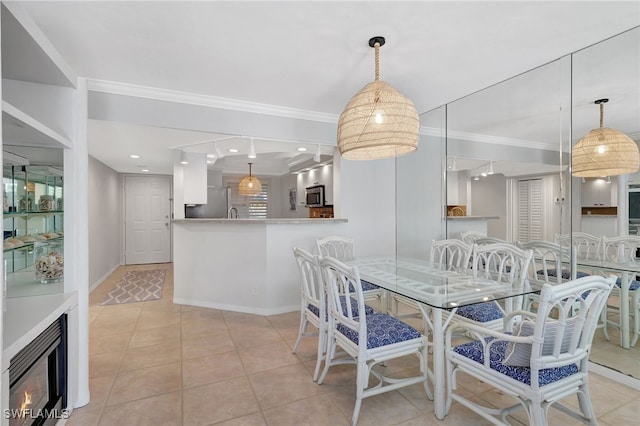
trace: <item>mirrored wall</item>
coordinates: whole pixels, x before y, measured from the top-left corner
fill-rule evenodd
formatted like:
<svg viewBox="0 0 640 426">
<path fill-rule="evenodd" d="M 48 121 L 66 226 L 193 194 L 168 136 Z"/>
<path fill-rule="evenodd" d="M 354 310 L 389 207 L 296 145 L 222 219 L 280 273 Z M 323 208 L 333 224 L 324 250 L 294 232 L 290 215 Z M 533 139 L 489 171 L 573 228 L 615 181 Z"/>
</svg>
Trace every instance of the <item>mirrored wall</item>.
<svg viewBox="0 0 640 426">
<path fill-rule="evenodd" d="M 627 32 L 482 90 L 421 115 L 422 133 L 418 153 L 396 159 L 397 179 L 397 253 L 401 255 L 427 258 L 432 239 L 461 238 L 461 232 L 475 231 L 491 237 L 513 243 L 540 240 L 558 242 L 558 236 L 581 232 L 602 236 L 626 235 L 629 231 L 628 188 L 640 187 L 640 174 L 584 180 L 570 177 L 571 146 L 599 124 L 599 110 L 594 100 L 609 97 L 605 112 L 605 126 L 620 130 L 638 141 L 640 137 L 640 27 Z M 619 331 L 615 326 L 617 309 L 612 309 L 608 341 L 601 329 L 597 330 L 591 361 L 640 379 L 640 342 L 633 348 L 622 348 Z M 602 205 L 605 209 L 585 209 L 589 202 Z M 611 304 L 619 303 L 619 299 L 611 298 Z M 629 327 L 634 328 L 632 316 Z"/>
</svg>

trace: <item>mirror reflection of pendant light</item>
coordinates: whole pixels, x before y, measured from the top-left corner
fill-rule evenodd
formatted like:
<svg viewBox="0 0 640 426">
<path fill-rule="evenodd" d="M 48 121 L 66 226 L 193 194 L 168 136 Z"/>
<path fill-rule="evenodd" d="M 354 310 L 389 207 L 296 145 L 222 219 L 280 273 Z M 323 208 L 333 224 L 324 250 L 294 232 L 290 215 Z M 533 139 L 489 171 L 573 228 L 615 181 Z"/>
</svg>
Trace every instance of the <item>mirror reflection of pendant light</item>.
<svg viewBox="0 0 640 426">
<path fill-rule="evenodd" d="M 253 176 L 251 172 L 252 163 L 248 163 L 249 165 L 249 175 L 242 179 L 238 186 L 238 194 L 246 196 L 259 195 L 262 191 L 262 186 L 260 180 Z"/>
<path fill-rule="evenodd" d="M 313 158 L 313 161 L 316 162 L 320 162 L 321 160 L 321 148 L 320 144 L 318 144 L 316 153 L 315 154 Z"/>
<path fill-rule="evenodd" d="M 379 80 L 379 47 L 385 44 L 385 37 L 374 37 L 369 40 L 369 46 L 375 48 L 375 80 L 364 87 L 350 100 L 341 115 L 338 123 L 337 144 L 343 158 L 353 160 L 370 160 L 404 155 L 414 151 L 417 147 L 420 123 L 418 114 L 415 107 L 411 101 L 384 81 Z"/>
<path fill-rule="evenodd" d="M 253 159 L 257 158 L 256 157 L 256 153 L 255 149 L 254 142 L 253 138 L 251 138 L 249 151 L 248 156 L 248 158 Z"/>
<path fill-rule="evenodd" d="M 186 149 L 185 151 L 183 148 L 181 155 L 181 159 L 180 164 L 185 165 L 189 164 L 187 157 Z"/>
<path fill-rule="evenodd" d="M 493 161 L 490 161 L 487 173 L 487 175 L 493 175 L 494 173 L 493 165 Z"/>
<path fill-rule="evenodd" d="M 608 102 L 608 99 L 600 99 L 593 102 L 600 106 L 600 127 L 591 131 L 574 145 L 572 149 L 572 175 L 579 177 L 597 177 L 627 174 L 636 172 L 640 166 L 640 156 L 637 144 L 628 136 L 617 130 L 603 127 L 604 103 Z"/>
</svg>

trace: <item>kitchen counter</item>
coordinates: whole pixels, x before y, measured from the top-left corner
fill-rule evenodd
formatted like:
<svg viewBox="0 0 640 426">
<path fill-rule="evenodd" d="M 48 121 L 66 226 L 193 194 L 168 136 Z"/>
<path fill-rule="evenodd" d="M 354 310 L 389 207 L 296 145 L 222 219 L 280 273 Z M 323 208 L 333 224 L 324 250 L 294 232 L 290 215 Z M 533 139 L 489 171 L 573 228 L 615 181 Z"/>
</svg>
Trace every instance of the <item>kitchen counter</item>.
<svg viewBox="0 0 640 426">
<path fill-rule="evenodd" d="M 461 232 L 470 231 L 480 232 L 487 236 L 488 230 L 488 220 L 495 220 L 499 219 L 499 216 L 447 216 L 447 238 L 460 238 Z"/>
<path fill-rule="evenodd" d="M 306 224 L 304 225 L 313 224 L 322 224 L 347 223 L 349 219 L 335 218 L 292 218 L 294 219 L 282 218 L 254 219 L 247 219 L 209 218 L 189 218 L 187 219 L 175 219 L 171 221 L 174 223 L 205 223 L 228 224 Z"/>
<path fill-rule="evenodd" d="M 315 252 L 315 239 L 333 235 L 347 235 L 347 219 L 320 218 L 316 219 L 301 218 L 295 219 L 179 219 L 173 221 L 174 303 L 264 315 L 271 315 L 300 310 L 300 276 L 292 250 L 294 246 L 311 252 Z"/>
</svg>

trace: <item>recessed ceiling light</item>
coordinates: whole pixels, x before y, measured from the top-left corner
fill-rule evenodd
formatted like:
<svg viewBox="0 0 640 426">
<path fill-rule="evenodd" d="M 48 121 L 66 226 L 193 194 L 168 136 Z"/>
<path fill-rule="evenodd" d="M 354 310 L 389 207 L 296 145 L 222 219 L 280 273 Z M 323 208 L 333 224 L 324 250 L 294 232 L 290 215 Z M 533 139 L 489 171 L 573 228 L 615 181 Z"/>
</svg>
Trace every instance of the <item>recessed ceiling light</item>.
<svg viewBox="0 0 640 426">
<path fill-rule="evenodd" d="M 207 158 L 216 158 L 216 155 L 214 154 L 207 154 L 207 156 L 206 154 Z"/>
<path fill-rule="evenodd" d="M 149 172 L 149 169 L 145 168 L 144 168 L 140 171 L 145 172 Z"/>
<path fill-rule="evenodd" d="M 131 158 L 136 159 L 140 158 L 140 156 L 135 154 L 131 154 L 130 157 Z"/>
<path fill-rule="evenodd" d="M 208 164 L 212 164 L 215 162 L 211 160 L 207 160 L 206 163 Z"/>
<path fill-rule="evenodd" d="M 308 151 L 307 150 L 307 148 L 303 147 L 300 147 L 296 149 L 300 152 Z"/>
<path fill-rule="evenodd" d="M 228 151 L 231 153 L 238 153 L 238 149 L 232 148 L 231 147 Z"/>
</svg>

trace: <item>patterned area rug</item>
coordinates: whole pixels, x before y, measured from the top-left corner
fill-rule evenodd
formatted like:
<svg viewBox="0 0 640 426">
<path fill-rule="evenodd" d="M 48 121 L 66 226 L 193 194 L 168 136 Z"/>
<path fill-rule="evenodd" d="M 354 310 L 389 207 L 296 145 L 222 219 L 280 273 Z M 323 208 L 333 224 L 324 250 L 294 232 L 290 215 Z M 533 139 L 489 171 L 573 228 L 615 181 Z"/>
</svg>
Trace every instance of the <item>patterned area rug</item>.
<svg viewBox="0 0 640 426">
<path fill-rule="evenodd" d="M 134 271 L 126 271 L 121 279 L 109 293 L 101 305 L 108 305 L 129 303 L 156 300 L 161 299 L 166 270 L 162 269 L 154 269 L 156 270 Z"/>
</svg>

